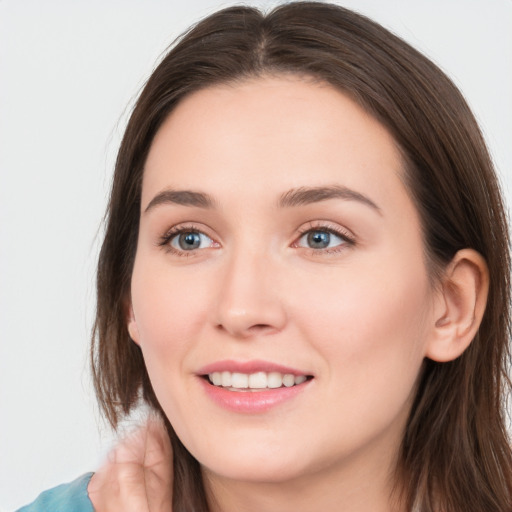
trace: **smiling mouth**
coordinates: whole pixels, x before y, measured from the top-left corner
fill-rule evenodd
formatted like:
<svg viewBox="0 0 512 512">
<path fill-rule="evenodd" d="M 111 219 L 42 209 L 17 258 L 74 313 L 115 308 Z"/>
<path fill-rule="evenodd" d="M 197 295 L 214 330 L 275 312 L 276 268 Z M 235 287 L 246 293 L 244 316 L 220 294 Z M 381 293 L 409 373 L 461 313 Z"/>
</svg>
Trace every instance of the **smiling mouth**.
<svg viewBox="0 0 512 512">
<path fill-rule="evenodd" d="M 216 387 L 222 388 L 231 391 L 257 391 L 284 388 L 288 388 L 300 385 L 308 380 L 312 379 L 312 376 L 304 375 L 295 375 L 287 373 L 273 372 L 266 372 L 244 373 L 224 371 L 220 372 L 213 372 L 203 376 L 209 383 Z"/>
</svg>

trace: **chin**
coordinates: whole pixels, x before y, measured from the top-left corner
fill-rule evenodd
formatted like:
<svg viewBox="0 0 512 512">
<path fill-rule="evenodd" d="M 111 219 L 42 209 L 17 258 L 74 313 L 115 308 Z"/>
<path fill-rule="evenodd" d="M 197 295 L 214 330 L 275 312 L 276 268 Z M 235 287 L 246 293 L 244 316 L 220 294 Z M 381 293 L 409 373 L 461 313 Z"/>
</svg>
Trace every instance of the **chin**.
<svg viewBox="0 0 512 512">
<path fill-rule="evenodd" d="M 250 483 L 281 483 L 293 480 L 300 477 L 305 472 L 292 464 L 287 464 L 282 461 L 272 461 L 268 460 L 264 462 L 258 461 L 235 461 L 227 460 L 223 461 L 215 460 L 214 464 L 204 464 L 200 462 L 201 468 L 206 474 L 213 475 L 229 480 L 233 480 Z"/>
<path fill-rule="evenodd" d="M 217 449 L 212 449 L 211 444 L 209 449 L 190 449 L 191 453 L 198 461 L 204 473 L 217 476 L 224 479 L 258 483 L 280 483 L 298 478 L 308 471 L 309 464 L 307 460 L 301 460 L 297 457 L 305 455 L 304 450 L 299 447 L 292 447 L 288 450 L 283 450 L 283 445 L 278 449 L 271 447 L 265 449 L 258 443 L 253 443 L 244 447 L 234 444 L 228 445 L 219 443 Z"/>
</svg>

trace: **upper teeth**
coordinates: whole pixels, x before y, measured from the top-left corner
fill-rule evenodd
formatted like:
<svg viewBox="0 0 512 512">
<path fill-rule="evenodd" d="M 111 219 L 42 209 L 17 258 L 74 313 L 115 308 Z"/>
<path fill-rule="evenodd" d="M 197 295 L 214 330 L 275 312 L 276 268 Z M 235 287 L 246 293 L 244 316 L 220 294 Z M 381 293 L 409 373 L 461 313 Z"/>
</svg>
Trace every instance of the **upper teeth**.
<svg viewBox="0 0 512 512">
<path fill-rule="evenodd" d="M 283 386 L 290 387 L 294 385 L 303 383 L 308 378 L 304 375 L 283 374 L 278 372 L 258 372 L 250 374 L 224 371 L 222 372 L 215 372 L 208 374 L 210 382 L 216 386 L 240 389 L 253 389 L 278 388 Z"/>
</svg>

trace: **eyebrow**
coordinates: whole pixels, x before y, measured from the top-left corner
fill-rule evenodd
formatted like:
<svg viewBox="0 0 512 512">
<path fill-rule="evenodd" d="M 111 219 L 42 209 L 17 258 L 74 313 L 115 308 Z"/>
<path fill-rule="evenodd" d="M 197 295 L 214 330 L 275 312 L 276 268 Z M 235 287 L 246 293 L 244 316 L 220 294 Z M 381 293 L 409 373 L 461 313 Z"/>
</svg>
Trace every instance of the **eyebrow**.
<svg viewBox="0 0 512 512">
<path fill-rule="evenodd" d="M 189 190 L 177 190 L 167 189 L 157 194 L 150 202 L 144 211 L 146 213 L 157 206 L 164 204 L 174 204 L 178 205 L 196 207 L 208 209 L 213 208 L 214 204 L 214 200 L 208 194 Z"/>
<path fill-rule="evenodd" d="M 311 187 L 301 187 L 289 190 L 280 197 L 278 204 L 281 207 L 293 207 L 306 205 L 331 199 L 339 199 L 356 201 L 365 205 L 371 208 L 381 215 L 382 215 L 381 209 L 376 203 L 366 196 L 358 192 L 346 187 L 338 185 L 329 185 L 331 186 Z"/>
<path fill-rule="evenodd" d="M 380 207 L 376 203 L 366 196 L 358 192 L 346 187 L 338 185 L 329 185 L 331 186 L 311 187 L 301 187 L 290 190 L 281 195 L 278 201 L 279 208 L 285 208 L 301 206 L 332 199 L 339 199 L 356 201 L 370 207 L 382 216 Z M 168 204 L 172 204 L 210 209 L 215 206 L 215 201 L 211 196 L 205 193 L 191 190 L 180 190 L 166 189 L 155 196 L 150 202 L 144 211 L 144 214 L 159 205 Z"/>
</svg>

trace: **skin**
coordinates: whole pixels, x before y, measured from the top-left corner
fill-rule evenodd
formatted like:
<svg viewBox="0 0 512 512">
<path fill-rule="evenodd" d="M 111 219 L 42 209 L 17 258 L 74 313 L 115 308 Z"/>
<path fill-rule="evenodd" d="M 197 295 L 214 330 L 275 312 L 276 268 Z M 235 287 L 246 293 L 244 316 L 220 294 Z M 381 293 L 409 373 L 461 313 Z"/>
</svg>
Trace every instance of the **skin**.
<svg viewBox="0 0 512 512">
<path fill-rule="evenodd" d="M 402 181 L 403 168 L 398 149 L 387 130 L 341 92 L 327 85 L 295 77 L 266 77 L 207 88 L 184 99 L 166 120 L 153 141 L 144 170 L 140 229 L 131 290 L 131 309 L 127 323 L 132 339 L 141 346 L 155 393 L 182 442 L 200 462 L 212 511 L 292 511 L 333 510 L 386 512 L 401 510 L 390 501 L 394 465 L 424 357 L 451 360 L 466 348 L 478 326 L 485 305 L 486 285 L 485 263 L 474 251 L 461 251 L 446 271 L 446 285 L 432 287 L 425 262 L 419 215 Z M 301 394 L 267 411 L 249 415 L 224 409 L 207 397 L 199 373 L 203 366 L 225 359 L 238 361 L 263 360 L 292 367 L 312 377 Z M 296 205 L 277 205 L 291 189 L 342 186 L 357 194 Z M 213 200 L 209 208 L 154 199 L 168 190 L 191 190 L 206 194 Z M 180 250 L 178 230 L 201 233 L 201 245 L 193 250 Z M 329 248 L 308 247 L 307 232 L 331 233 Z"/>
<path fill-rule="evenodd" d="M 93 476 L 88 486 L 88 494 L 96 512 L 172 512 L 172 485 L 173 481 L 172 452 L 170 441 L 163 424 L 158 418 L 154 417 L 148 419 L 147 423 L 136 430 L 119 442 L 109 455 L 107 461 Z"/>
</svg>

